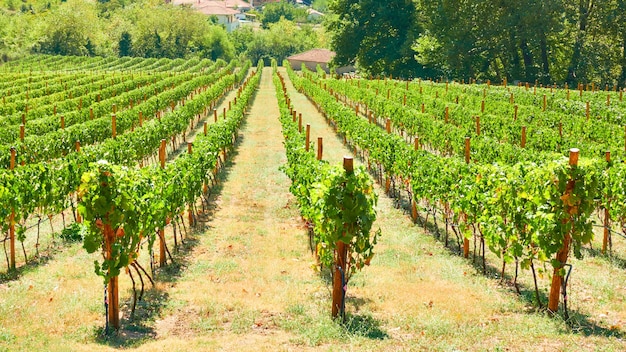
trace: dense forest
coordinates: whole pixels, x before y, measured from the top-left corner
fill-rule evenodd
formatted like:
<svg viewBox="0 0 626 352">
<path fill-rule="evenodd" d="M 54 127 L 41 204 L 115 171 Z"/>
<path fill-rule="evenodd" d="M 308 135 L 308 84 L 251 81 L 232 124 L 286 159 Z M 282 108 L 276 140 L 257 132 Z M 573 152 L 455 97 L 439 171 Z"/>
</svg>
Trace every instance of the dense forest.
<svg viewBox="0 0 626 352">
<path fill-rule="evenodd" d="M 487 1 L 481 0 L 466 1 L 452 0 L 394 0 L 382 2 L 373 0 L 336 0 L 329 3 L 330 9 L 337 14 L 328 23 L 334 47 L 348 49 L 337 58 L 344 63 L 354 59 L 375 74 L 393 74 L 405 76 L 439 75 L 452 78 L 475 78 L 482 79 L 538 81 L 543 83 L 592 81 L 600 83 L 625 85 L 626 77 L 626 0 L 514 0 Z"/>
<path fill-rule="evenodd" d="M 626 0 L 578 0 L 574 1 L 504 0 L 499 1 L 417 0 L 317 0 L 312 2 L 313 7 L 326 13 L 323 25 L 307 23 L 306 12 L 287 2 L 267 5 L 259 14 L 260 26 L 245 26 L 229 34 L 211 18 L 197 13 L 187 7 L 168 5 L 159 0 L 100 0 L 93 2 L 82 0 L 4 0 L 0 12 L 0 53 L 4 61 L 33 53 L 47 53 L 65 55 L 162 57 L 175 58 L 196 57 L 230 59 L 239 55 L 254 60 L 275 58 L 280 62 L 289 55 L 315 47 L 329 47 L 337 52 L 336 65 L 355 64 L 364 74 L 403 77 L 444 77 L 449 79 L 518 80 L 543 83 L 586 82 L 624 86 L 626 82 Z"/>
</svg>

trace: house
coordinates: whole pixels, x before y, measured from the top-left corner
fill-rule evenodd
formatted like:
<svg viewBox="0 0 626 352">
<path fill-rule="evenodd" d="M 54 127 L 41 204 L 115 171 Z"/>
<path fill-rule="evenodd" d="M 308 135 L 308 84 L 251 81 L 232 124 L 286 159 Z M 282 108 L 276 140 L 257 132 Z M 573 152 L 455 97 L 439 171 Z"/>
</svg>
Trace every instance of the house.
<svg viewBox="0 0 626 352">
<path fill-rule="evenodd" d="M 287 58 L 291 66 L 295 70 L 300 70 L 303 63 L 310 70 L 315 71 L 318 64 L 325 72 L 330 73 L 329 65 L 336 53 L 327 49 L 313 49 L 302 53 L 294 55 Z M 334 69 L 337 74 L 342 74 L 355 71 L 354 67 L 350 66 L 346 66 Z"/>
<path fill-rule="evenodd" d="M 196 11 L 207 16 L 215 16 L 217 19 L 217 23 L 224 26 L 227 32 L 230 32 L 238 28 L 240 24 L 238 18 L 236 17 L 240 12 L 236 10 L 217 4 L 212 4 L 216 2 L 212 1 L 211 2 L 207 2 L 201 7 L 195 7 Z"/>
<path fill-rule="evenodd" d="M 198 12 L 208 16 L 216 16 L 218 25 L 219 24 L 223 25 L 229 33 L 240 26 L 239 19 L 245 19 L 245 12 L 253 8 L 252 7 L 251 3 L 241 0 L 174 0 L 171 2 L 175 5 L 187 5 L 194 9 Z"/>
</svg>

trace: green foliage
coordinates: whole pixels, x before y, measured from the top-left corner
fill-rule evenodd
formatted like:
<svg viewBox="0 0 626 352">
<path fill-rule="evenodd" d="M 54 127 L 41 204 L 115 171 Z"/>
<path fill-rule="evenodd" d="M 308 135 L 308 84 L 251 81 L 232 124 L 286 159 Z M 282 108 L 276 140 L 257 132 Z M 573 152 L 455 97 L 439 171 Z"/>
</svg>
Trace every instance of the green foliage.
<svg viewBox="0 0 626 352">
<path fill-rule="evenodd" d="M 94 5 L 80 1 L 72 0 L 55 12 L 48 15 L 45 20 L 47 25 L 44 36 L 35 49 L 36 52 L 60 55 L 72 55 L 83 56 L 95 54 L 94 42 L 98 39 L 90 37 L 91 33 L 99 33 L 99 22 L 96 9 Z"/>
<path fill-rule="evenodd" d="M 440 208 L 445 218 L 458 226 L 459 232 L 466 237 L 477 236 L 484 239 L 487 247 L 506 262 L 519 261 L 525 270 L 533 263 L 550 263 L 557 270 L 564 264 L 555 255 L 563 248 L 567 238 L 571 238 L 571 248 L 574 255 L 580 259 L 582 246 L 590 243 L 593 237 L 592 214 L 598 207 L 598 199 L 603 204 L 619 204 L 614 214 L 623 227 L 621 195 L 624 191 L 623 178 L 623 163 L 606 165 L 596 158 L 580 158 L 577 166 L 570 166 L 567 158 L 549 153 L 550 143 L 543 144 L 547 150 L 530 151 L 499 141 L 488 143 L 489 135 L 499 128 L 486 126 L 480 137 L 462 128 L 463 122 L 451 117 L 449 123 L 441 123 L 441 117 L 430 115 L 422 117 L 421 113 L 401 104 L 403 95 L 410 96 L 412 89 L 417 89 L 422 100 L 429 94 L 441 94 L 430 85 L 410 84 L 390 80 L 382 81 L 322 79 L 320 75 L 305 70 L 304 79 L 289 71 L 296 88 L 303 90 L 332 120 L 349 141 L 367 152 L 368 162 L 380 166 L 385 176 L 410 185 L 411 194 L 418 204 L 424 204 L 426 209 Z M 411 135 L 420 137 L 420 141 L 436 153 L 415 149 L 400 136 L 386 133 L 383 129 L 354 114 L 353 110 L 339 102 L 320 86 L 324 86 L 368 106 L 376 116 L 390 116 L 394 125 Z M 450 148 L 450 144 L 463 146 L 464 137 L 472 134 L 472 163 L 465 164 L 462 148 Z M 503 134 L 508 141 L 513 140 L 512 131 L 503 123 Z M 383 88 L 390 89 L 388 99 L 371 91 Z M 461 91 L 441 88 L 453 96 Z M 536 139 L 551 138 L 548 130 Z M 581 123 L 585 118 L 577 118 L 582 130 L 589 126 Z M 473 88 L 464 85 L 462 89 L 465 94 Z M 482 89 L 477 89 L 476 95 L 483 99 Z M 470 111 L 455 116 L 472 116 Z M 427 100 L 429 107 L 437 100 Z M 504 116 L 509 113 L 500 108 Z M 497 155 L 506 155 L 501 160 Z M 508 119 L 500 115 L 499 120 Z"/>
<path fill-rule="evenodd" d="M 377 1 L 369 0 L 353 1 L 349 0 L 330 0 L 329 9 L 334 13 L 326 23 L 327 29 L 331 36 L 331 47 L 337 54 L 333 61 L 336 66 L 356 65 L 365 72 L 376 76 L 381 75 L 392 75 L 396 77 L 415 77 L 423 75 L 422 68 L 415 59 L 411 47 L 421 29 L 417 24 L 417 10 L 412 0 Z"/>
<path fill-rule="evenodd" d="M 298 53 L 320 46 L 319 34 L 309 25 L 298 26 L 293 22 L 283 19 L 277 22 L 270 25 L 268 30 L 256 32 L 249 28 L 240 28 L 231 33 L 230 37 L 234 42 L 235 48 L 237 48 L 237 54 L 244 55 L 254 62 L 260 60 L 264 60 L 267 65 L 272 58 L 281 62 L 289 56 Z"/>
<path fill-rule="evenodd" d="M 132 37 L 130 33 L 126 31 L 123 31 L 119 41 L 118 49 L 118 53 L 119 57 L 130 56 L 132 56 L 133 51 L 132 44 Z"/>
<path fill-rule="evenodd" d="M 261 19 L 262 27 L 266 29 L 269 28 L 272 23 L 276 23 L 283 19 L 290 21 L 301 20 L 306 19 L 307 14 L 305 8 L 298 8 L 293 4 L 284 0 L 268 3 L 262 8 Z"/>
<path fill-rule="evenodd" d="M 67 242 L 82 242 L 85 235 L 86 228 L 82 225 L 78 223 L 72 223 L 72 224 L 64 228 L 61 232 L 60 238 Z"/>
<path fill-rule="evenodd" d="M 182 155 L 162 169 L 157 165 L 139 169 L 112 164 L 105 160 L 90 164 L 88 171 L 82 174 L 79 192 L 80 198 L 79 211 L 84 217 L 88 231 L 84 237 L 83 246 L 90 254 L 101 249 L 105 254 L 109 249 L 110 255 L 104 254 L 102 261 L 95 261 L 95 272 L 107 282 L 111 278 L 119 275 L 122 269 L 127 267 L 137 259 L 145 236 L 147 245 L 151 249 L 156 239 L 156 230 L 165 226 L 167 222 L 188 207 L 193 207 L 197 199 L 203 191 L 203 183 L 208 181 L 208 175 L 214 170 L 219 152 L 224 149 L 232 147 L 235 135 L 244 117 L 244 111 L 259 82 L 262 65 L 243 90 L 237 103 L 229 112 L 226 119 L 211 125 L 206 136 L 200 136 L 194 141 L 195 153 Z M 194 113 L 180 116 L 186 127 L 212 99 L 212 92 L 208 90 L 184 106 Z M 236 81 L 241 81 L 248 71 L 249 63 L 246 63 Z"/>
<path fill-rule="evenodd" d="M 282 124 L 288 163 L 283 169 L 292 181 L 290 190 L 297 198 L 303 218 L 311 224 L 314 233 L 320 260 L 325 266 L 330 267 L 335 263 L 334 252 L 339 241 L 347 244 L 349 268 L 345 278 L 347 282 L 353 273 L 368 265 L 374 254 L 374 248 L 381 231 L 371 232 L 376 216 L 375 206 L 378 198 L 373 190 L 373 184 L 364 168 L 358 168 L 349 174 L 340 166 L 331 167 L 325 162 L 316 160 L 312 150 L 308 151 L 304 148 L 305 138 L 303 133 L 298 131 L 297 125 L 292 119 L 282 90 L 283 84 L 275 70 L 274 79 L 281 114 L 280 119 Z"/>
<path fill-rule="evenodd" d="M 311 4 L 311 7 L 316 10 L 320 12 L 325 13 L 328 11 L 328 5 L 329 1 L 327 0 L 313 0 Z"/>
</svg>

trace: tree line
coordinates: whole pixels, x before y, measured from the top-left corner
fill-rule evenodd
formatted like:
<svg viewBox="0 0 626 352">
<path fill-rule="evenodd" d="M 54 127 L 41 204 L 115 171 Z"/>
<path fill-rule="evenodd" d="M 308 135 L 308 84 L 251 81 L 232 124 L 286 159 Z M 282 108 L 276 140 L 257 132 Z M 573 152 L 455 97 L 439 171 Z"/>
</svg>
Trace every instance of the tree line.
<svg viewBox="0 0 626 352">
<path fill-rule="evenodd" d="M 587 82 L 626 86 L 626 0 L 501 0 L 497 1 L 479 0 L 391 0 L 383 2 L 372 0 L 329 0 L 329 8 L 335 14 L 326 22 L 331 38 L 331 47 L 337 52 L 336 65 L 356 64 L 371 75 L 390 75 L 407 77 L 428 76 L 462 79 L 518 80 L 545 84 Z"/>
<path fill-rule="evenodd" d="M 323 30 L 314 30 L 312 25 L 294 23 L 297 18 L 307 17 L 292 4 L 270 5 L 267 16 L 261 16 L 264 30 L 254 30 L 248 26 L 227 34 L 223 26 L 219 25 L 216 18 L 198 13 L 189 6 L 174 6 L 158 0 L 99 0 L 95 2 L 84 0 L 67 0 L 52 2 L 41 0 L 28 0 L 33 2 L 23 8 L 12 6 L 0 7 L 0 54 L 4 61 L 34 53 L 88 56 L 130 56 L 152 58 L 187 58 L 194 57 L 229 60 L 239 56 L 250 59 L 255 62 L 262 58 L 269 65 L 270 59 L 275 58 L 281 61 L 290 55 L 316 47 L 325 45 Z"/>
</svg>

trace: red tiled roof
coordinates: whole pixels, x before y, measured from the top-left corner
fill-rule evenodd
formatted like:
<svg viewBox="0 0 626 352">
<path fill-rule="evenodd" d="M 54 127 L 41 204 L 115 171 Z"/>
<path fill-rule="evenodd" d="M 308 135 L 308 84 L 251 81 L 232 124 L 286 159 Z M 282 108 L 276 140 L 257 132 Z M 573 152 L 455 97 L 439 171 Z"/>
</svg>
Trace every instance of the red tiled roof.
<svg viewBox="0 0 626 352">
<path fill-rule="evenodd" d="M 208 4 L 197 8 L 197 11 L 205 15 L 234 15 L 240 13 L 239 11 L 229 8 L 221 6 L 216 6 L 212 4 Z"/>
<path fill-rule="evenodd" d="M 326 49 L 313 49 L 302 53 L 291 56 L 286 59 L 290 60 L 294 60 L 315 62 L 322 63 L 329 63 L 336 54 L 336 53 L 330 50 Z"/>
<path fill-rule="evenodd" d="M 242 0 L 174 0 L 171 2 L 175 5 L 191 5 L 195 8 L 201 8 L 206 6 L 210 6 L 234 9 L 234 8 L 241 9 L 251 9 L 250 3 Z"/>
</svg>

